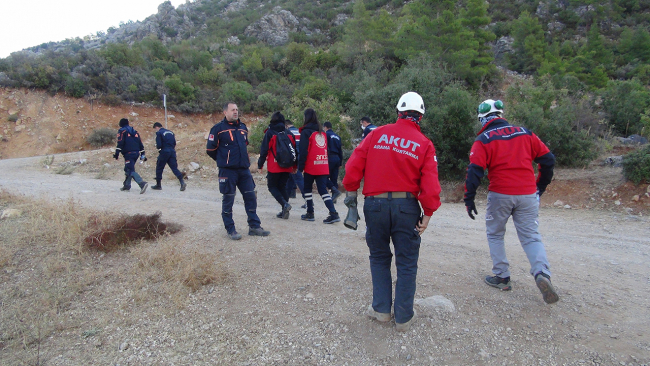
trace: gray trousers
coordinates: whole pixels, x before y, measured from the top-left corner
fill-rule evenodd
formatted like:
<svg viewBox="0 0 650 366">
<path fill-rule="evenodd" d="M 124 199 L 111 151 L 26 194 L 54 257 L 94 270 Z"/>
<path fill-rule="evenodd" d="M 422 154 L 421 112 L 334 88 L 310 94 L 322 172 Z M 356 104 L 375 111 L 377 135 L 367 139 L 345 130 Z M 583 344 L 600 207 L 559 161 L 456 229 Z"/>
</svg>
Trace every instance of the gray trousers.
<svg viewBox="0 0 650 366">
<path fill-rule="evenodd" d="M 504 237 L 506 230 L 506 224 L 510 216 L 512 216 L 519 240 L 527 256 L 531 266 L 530 272 L 532 276 L 542 272 L 551 276 L 550 267 L 546 254 L 545 248 L 538 230 L 538 216 L 539 202 L 535 194 L 525 195 L 506 195 L 493 192 L 489 192 L 486 214 L 486 229 L 488 242 L 493 263 L 492 271 L 494 275 L 503 278 L 510 276 L 509 263 L 506 256 Z"/>
</svg>

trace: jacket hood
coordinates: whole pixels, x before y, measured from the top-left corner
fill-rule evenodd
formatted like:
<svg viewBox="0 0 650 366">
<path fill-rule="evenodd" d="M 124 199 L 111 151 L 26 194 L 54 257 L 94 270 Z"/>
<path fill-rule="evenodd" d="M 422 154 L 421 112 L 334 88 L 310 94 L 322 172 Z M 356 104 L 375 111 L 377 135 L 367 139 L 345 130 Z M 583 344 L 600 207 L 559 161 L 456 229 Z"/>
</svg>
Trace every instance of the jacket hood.
<svg viewBox="0 0 650 366">
<path fill-rule="evenodd" d="M 285 125 L 283 121 L 279 120 L 278 121 L 274 121 L 269 125 L 269 129 L 270 129 L 276 132 L 280 132 L 285 131 Z"/>
</svg>

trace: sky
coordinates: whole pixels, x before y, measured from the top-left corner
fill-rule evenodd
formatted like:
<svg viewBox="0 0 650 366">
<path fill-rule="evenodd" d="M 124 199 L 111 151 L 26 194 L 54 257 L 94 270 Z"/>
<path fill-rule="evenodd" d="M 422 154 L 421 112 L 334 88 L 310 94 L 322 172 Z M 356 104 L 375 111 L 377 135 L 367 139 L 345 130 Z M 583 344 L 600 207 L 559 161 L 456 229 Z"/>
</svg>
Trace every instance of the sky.
<svg viewBox="0 0 650 366">
<path fill-rule="evenodd" d="M 17 51 L 51 41 L 56 42 L 71 38 L 94 35 L 99 31 L 106 31 L 110 26 L 119 27 L 120 22 L 143 20 L 147 17 L 156 13 L 158 6 L 165 0 L 14 0 L 3 1 L 1 7 L 3 16 L 0 22 L 0 58 L 4 58 Z M 171 0 L 172 6 L 177 7 L 186 2 L 186 0 Z"/>
</svg>

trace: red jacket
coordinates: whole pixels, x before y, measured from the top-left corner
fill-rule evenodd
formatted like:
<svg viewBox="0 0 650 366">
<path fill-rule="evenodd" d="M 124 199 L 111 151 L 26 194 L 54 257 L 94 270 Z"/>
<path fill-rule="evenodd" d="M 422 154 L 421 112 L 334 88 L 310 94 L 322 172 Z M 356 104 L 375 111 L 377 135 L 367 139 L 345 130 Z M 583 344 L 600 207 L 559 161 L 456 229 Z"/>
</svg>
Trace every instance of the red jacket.
<svg viewBox="0 0 650 366">
<path fill-rule="evenodd" d="M 420 130 L 419 126 L 410 120 L 398 119 L 396 123 L 379 127 L 366 137 L 354 151 L 346 165 L 346 173 L 342 183 L 347 191 L 356 191 L 360 186 L 360 181 L 364 179 L 363 195 L 372 196 L 387 192 L 409 192 L 418 198 L 425 215 L 429 216 L 441 206 L 440 197 L 441 188 L 439 183 L 437 162 L 434 145 Z"/>
<path fill-rule="evenodd" d="M 523 127 L 509 125 L 505 119 L 497 118 L 488 122 L 478 134 L 470 153 L 470 163 L 466 180 L 466 199 L 472 199 L 483 175 L 483 170 L 488 169 L 489 191 L 509 195 L 521 195 L 534 194 L 538 189 L 542 193 L 552 178 L 555 158 L 544 143 L 532 132 Z M 536 181 L 533 165 L 533 161 L 540 164 L 540 175 Z"/>
</svg>

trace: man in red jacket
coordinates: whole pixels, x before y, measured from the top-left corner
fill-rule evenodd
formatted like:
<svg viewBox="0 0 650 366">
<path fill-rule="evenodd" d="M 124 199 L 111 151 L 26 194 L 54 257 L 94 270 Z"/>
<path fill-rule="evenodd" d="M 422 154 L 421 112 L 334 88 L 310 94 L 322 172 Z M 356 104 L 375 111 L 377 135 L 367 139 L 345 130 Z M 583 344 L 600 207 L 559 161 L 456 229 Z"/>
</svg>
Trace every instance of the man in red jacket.
<svg viewBox="0 0 650 366">
<path fill-rule="evenodd" d="M 407 331 L 415 318 L 413 306 L 416 287 L 417 265 L 422 234 L 426 230 L 431 216 L 441 205 L 437 163 L 434 145 L 420 130 L 420 122 L 425 111 L 423 100 L 416 92 L 409 92 L 401 96 L 396 108 L 398 116 L 396 123 L 378 127 L 369 134 L 354 151 L 346 165 L 346 174 L 342 183 L 348 192 L 345 201 L 346 205 L 356 204 L 357 194 L 362 179 L 364 179 L 363 193 L 365 197 L 364 210 L 366 225 L 366 240 L 370 253 L 370 264 L 373 287 L 373 300 L 366 315 L 383 323 L 391 320 L 392 292 L 391 264 L 393 255 L 390 248 L 391 237 L 393 242 L 397 272 L 397 281 L 395 289 L 394 314 L 397 331 Z M 422 217 L 420 204 L 424 213 Z"/>
<path fill-rule="evenodd" d="M 489 186 L 488 200 L 485 217 L 487 237 L 493 264 L 492 271 L 494 275 L 484 278 L 487 284 L 505 291 L 511 290 L 509 263 L 506 257 L 504 238 L 507 220 L 512 216 L 519 239 L 531 265 L 530 273 L 534 276 L 537 285 L 546 303 L 555 303 L 560 299 L 550 281 L 551 274 L 550 267 L 538 228 L 538 217 L 539 199 L 552 179 L 555 158 L 544 143 L 533 133 L 525 128 L 511 125 L 502 117 L 504 105 L 502 101 L 487 99 L 478 106 L 478 117 L 482 127 L 472 147 L 465 185 L 465 203 L 469 217 L 474 220 L 477 213 L 474 198 L 485 169 L 488 169 Z M 532 162 L 538 163 L 539 176 L 536 181 Z"/>
</svg>

